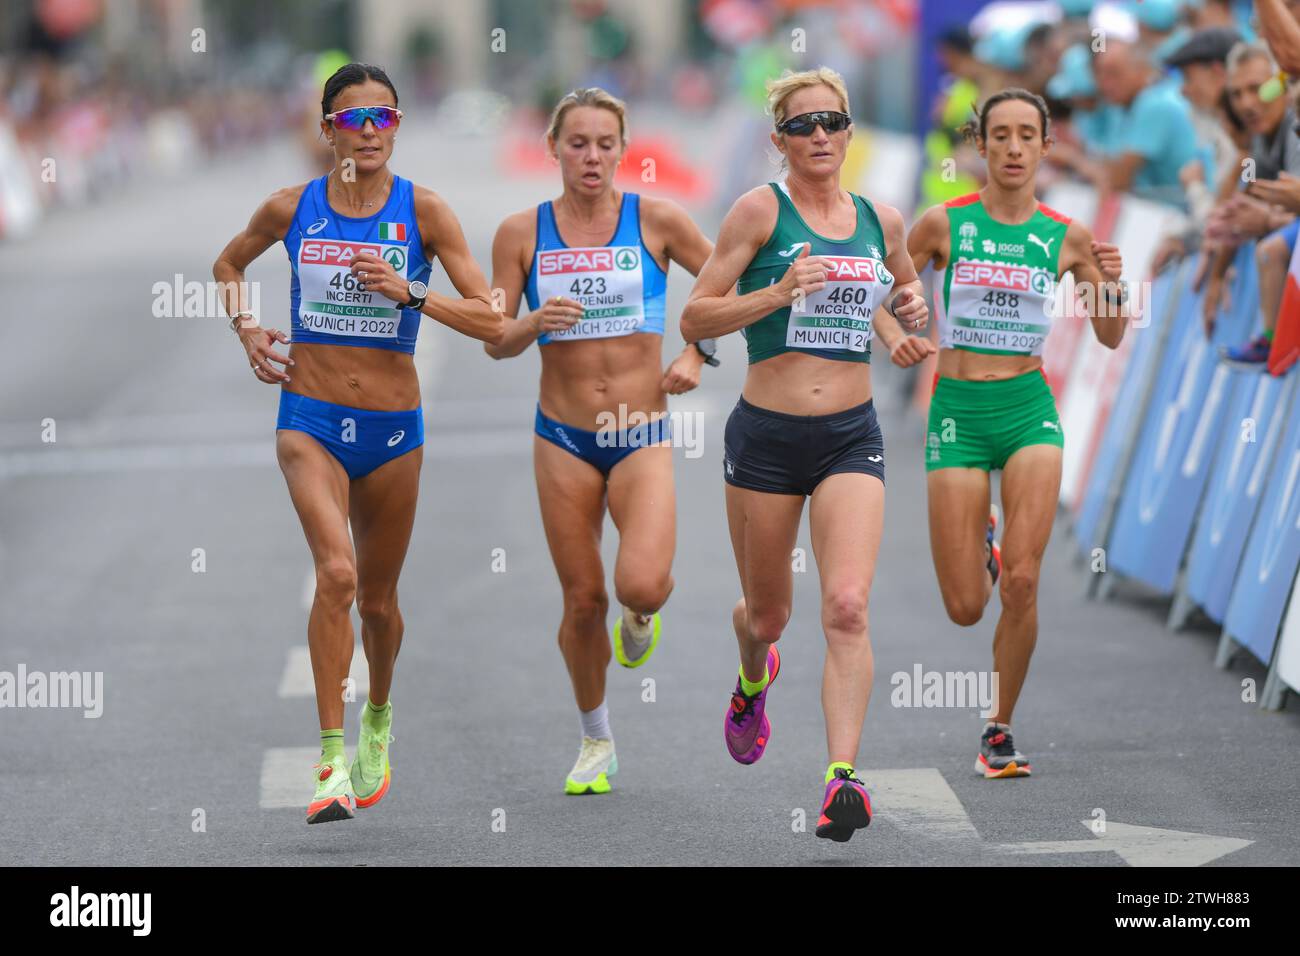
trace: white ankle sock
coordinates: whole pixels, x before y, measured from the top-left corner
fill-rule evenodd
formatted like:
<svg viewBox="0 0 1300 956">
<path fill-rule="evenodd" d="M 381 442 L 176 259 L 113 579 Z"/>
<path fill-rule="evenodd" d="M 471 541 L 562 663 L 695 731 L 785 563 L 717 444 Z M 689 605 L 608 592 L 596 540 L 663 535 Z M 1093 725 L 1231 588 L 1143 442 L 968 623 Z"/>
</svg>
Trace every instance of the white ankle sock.
<svg viewBox="0 0 1300 956">
<path fill-rule="evenodd" d="M 601 739 L 612 739 L 612 733 L 610 728 L 606 703 L 602 701 L 600 705 L 591 711 L 585 712 L 580 711 L 580 718 L 583 736 Z"/>
</svg>

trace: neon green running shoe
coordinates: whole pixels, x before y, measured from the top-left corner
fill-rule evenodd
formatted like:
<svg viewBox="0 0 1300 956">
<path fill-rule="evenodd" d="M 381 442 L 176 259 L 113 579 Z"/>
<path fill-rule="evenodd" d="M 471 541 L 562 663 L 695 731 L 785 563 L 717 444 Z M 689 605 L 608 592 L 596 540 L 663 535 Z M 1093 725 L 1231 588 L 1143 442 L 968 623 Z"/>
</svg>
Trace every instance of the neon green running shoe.
<svg viewBox="0 0 1300 956">
<path fill-rule="evenodd" d="M 354 798 L 346 757 L 339 756 L 313 766 L 313 774 L 316 781 L 316 791 L 307 811 L 307 823 L 311 824 L 352 819 L 354 815 L 353 802 Z"/>
<path fill-rule="evenodd" d="M 607 777 L 616 773 L 618 769 L 613 740 L 606 738 L 594 738 L 583 736 L 579 757 L 566 780 L 565 793 L 571 795 L 608 793 L 611 788 Z"/>
<path fill-rule="evenodd" d="M 382 716 L 373 714 L 367 705 L 362 711 L 356 757 L 351 767 L 351 784 L 355 793 L 357 808 L 368 808 L 378 803 L 387 794 L 391 780 L 391 769 L 387 745 L 394 739 L 390 734 L 392 718 L 391 701 Z"/>
<path fill-rule="evenodd" d="M 661 633 L 661 617 L 657 611 L 653 614 L 650 622 L 639 628 L 626 622 L 634 621 L 637 615 L 625 607 L 619 619 L 615 622 L 612 635 L 616 658 L 621 665 L 628 668 L 639 667 L 647 661 L 656 649 Z M 628 632 L 625 640 L 624 633 L 625 624 Z"/>
</svg>

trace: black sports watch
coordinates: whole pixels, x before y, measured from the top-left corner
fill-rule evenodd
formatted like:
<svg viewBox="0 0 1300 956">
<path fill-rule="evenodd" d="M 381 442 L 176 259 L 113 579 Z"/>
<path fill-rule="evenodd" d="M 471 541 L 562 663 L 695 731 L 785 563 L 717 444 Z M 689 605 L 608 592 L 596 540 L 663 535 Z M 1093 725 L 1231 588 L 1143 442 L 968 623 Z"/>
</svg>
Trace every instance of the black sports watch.
<svg viewBox="0 0 1300 956">
<path fill-rule="evenodd" d="M 706 364 L 712 367 L 717 367 L 721 364 L 719 359 L 716 358 L 717 347 L 715 339 L 710 338 L 697 341 L 693 343 L 695 348 L 704 358 Z"/>
<path fill-rule="evenodd" d="M 404 304 L 402 308 L 411 309 L 419 309 L 423 307 L 428 295 L 428 289 L 426 283 L 416 280 L 408 282 L 408 293 L 411 299 Z"/>
</svg>

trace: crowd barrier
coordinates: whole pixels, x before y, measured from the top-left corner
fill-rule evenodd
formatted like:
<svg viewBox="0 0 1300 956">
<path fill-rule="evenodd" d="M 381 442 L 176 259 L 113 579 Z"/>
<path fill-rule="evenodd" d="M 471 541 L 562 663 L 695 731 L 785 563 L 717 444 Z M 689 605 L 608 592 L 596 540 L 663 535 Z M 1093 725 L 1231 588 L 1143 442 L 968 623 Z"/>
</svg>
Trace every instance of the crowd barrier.
<svg viewBox="0 0 1300 956">
<path fill-rule="evenodd" d="M 1259 287 L 1253 244 L 1238 250 L 1228 310 L 1221 310 L 1210 338 L 1203 333 L 1202 292 L 1191 288 L 1195 264 L 1187 259 L 1152 278 L 1143 310 L 1119 350 L 1103 350 L 1080 315 L 1066 314 L 1045 365 L 1057 396 L 1067 441 L 1061 500 L 1078 553 L 1087 565 L 1088 593 L 1109 598 L 1117 580 L 1131 580 L 1171 600 L 1167 625 L 1180 630 L 1196 609 L 1222 627 L 1215 664 L 1226 669 L 1240 653 L 1248 653 L 1269 669 L 1259 705 L 1272 710 L 1283 706 L 1287 689 L 1300 687 L 1300 596 L 1300 386 L 1294 369 L 1282 376 L 1230 367 L 1219 359 L 1219 346 L 1241 344 L 1258 331 Z M 1095 233 L 1117 243 L 1124 254 L 1127 277 L 1145 276 L 1155 244 L 1175 213 L 1151 214 L 1150 204 L 1124 199 L 1111 209 L 1082 187 L 1071 187 L 1046 203 L 1093 225 Z"/>
</svg>

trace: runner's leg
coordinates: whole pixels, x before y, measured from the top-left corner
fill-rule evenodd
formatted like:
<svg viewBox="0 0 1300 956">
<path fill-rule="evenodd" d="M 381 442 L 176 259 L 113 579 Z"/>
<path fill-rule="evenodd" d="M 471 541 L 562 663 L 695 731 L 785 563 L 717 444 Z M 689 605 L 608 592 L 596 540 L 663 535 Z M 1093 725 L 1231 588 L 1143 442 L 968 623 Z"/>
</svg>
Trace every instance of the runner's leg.
<svg viewBox="0 0 1300 956">
<path fill-rule="evenodd" d="M 827 642 L 822 691 L 830 761 L 855 765 L 863 723 L 869 701 L 873 672 L 873 662 L 868 623 L 868 600 L 882 534 L 884 511 L 884 484 L 877 478 L 868 474 L 845 472 L 832 474 L 817 485 L 810 500 L 810 532 L 820 577 L 823 627 Z"/>
<path fill-rule="evenodd" d="M 388 701 L 396 658 L 400 649 L 404 628 L 398 604 L 397 585 L 409 544 L 415 515 L 423 450 L 420 446 L 354 481 L 351 486 L 350 514 L 357 559 L 357 605 L 362 624 L 362 641 L 369 667 L 369 698 L 380 708 Z"/>
<path fill-rule="evenodd" d="M 312 554 L 317 582 L 308 624 L 308 637 L 321 730 L 344 727 L 343 685 L 349 673 L 354 641 L 350 613 L 357 587 L 356 561 L 348 531 L 349 481 L 341 464 L 307 433 L 286 429 L 277 432 L 277 456 Z"/>
<path fill-rule="evenodd" d="M 996 628 L 993 651 L 995 672 L 998 676 L 998 711 L 991 720 L 1009 725 L 1027 672 L 1036 641 L 1038 628 L 1036 597 L 1042 558 L 1050 537 L 1058 503 L 1062 464 L 1062 449 L 1049 443 L 1021 447 L 1007 461 L 1003 471 L 1001 490 L 1005 522 L 1002 543 L 1003 568 L 999 581 L 1002 612 Z"/>
<path fill-rule="evenodd" d="M 583 713 L 592 711 L 604 702 L 606 671 L 612 653 L 605 623 L 608 605 L 600 545 L 605 506 L 605 478 L 596 468 L 550 442 L 534 435 L 534 462 L 542 519 L 550 551 L 563 593 L 563 614 L 557 638 L 569 672 L 577 705 Z"/>
<path fill-rule="evenodd" d="M 950 619 L 959 625 L 969 626 L 979 621 L 992 593 L 992 579 L 987 567 L 986 536 L 990 510 L 990 473 L 979 468 L 947 467 L 927 472 L 927 490 L 931 552 L 944 605 Z"/>
<path fill-rule="evenodd" d="M 620 462 L 611 470 L 608 481 L 609 512 L 619 532 L 619 544 L 614 573 L 615 595 L 620 604 L 643 616 L 653 614 L 666 602 L 674 584 L 671 572 L 676 536 L 672 448 L 666 444 L 638 449 Z"/>
</svg>

